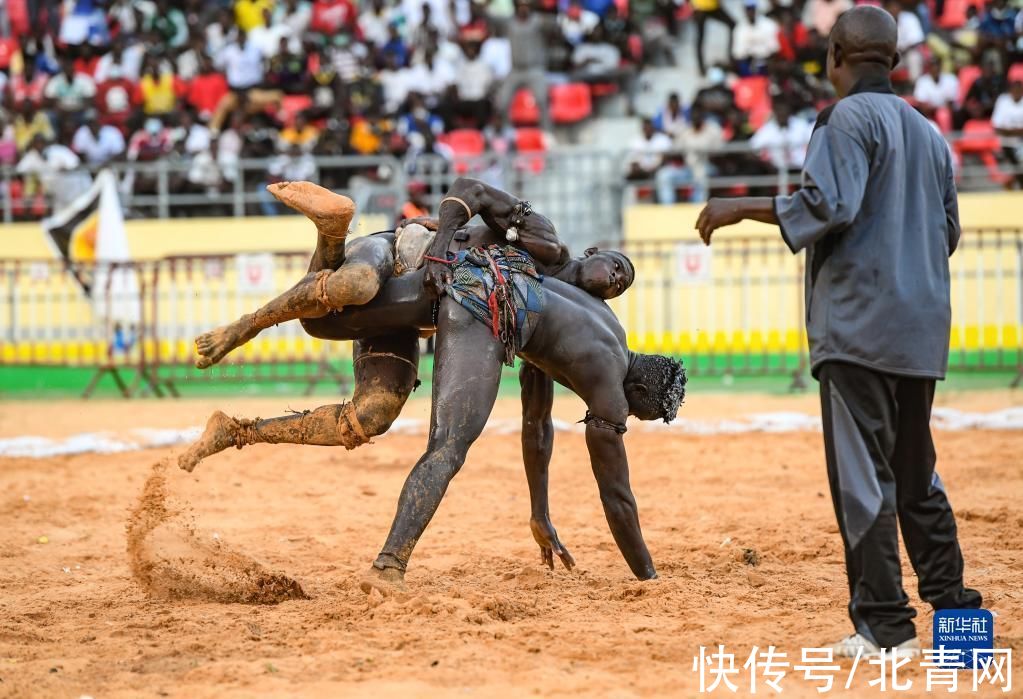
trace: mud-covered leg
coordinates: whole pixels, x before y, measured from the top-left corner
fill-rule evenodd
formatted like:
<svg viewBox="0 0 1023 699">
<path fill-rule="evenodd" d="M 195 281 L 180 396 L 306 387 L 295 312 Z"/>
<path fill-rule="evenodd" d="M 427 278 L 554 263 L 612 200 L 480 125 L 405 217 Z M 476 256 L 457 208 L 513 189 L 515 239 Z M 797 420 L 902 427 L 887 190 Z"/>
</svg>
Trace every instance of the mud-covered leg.
<svg viewBox="0 0 1023 699">
<path fill-rule="evenodd" d="M 364 593 L 376 589 L 386 594 L 402 587 L 405 568 L 415 546 L 438 507 L 451 480 L 461 468 L 469 448 L 482 432 L 496 399 L 504 350 L 487 327 L 472 318 L 468 312 L 450 299 L 443 299 L 438 324 L 438 341 L 435 362 L 430 433 L 427 450 L 409 474 L 400 495 L 396 514 L 383 549 L 361 583 Z"/>
<path fill-rule="evenodd" d="M 342 310 L 345 306 L 365 304 L 373 299 L 393 270 L 393 251 L 387 238 L 362 238 L 351 242 L 344 265 L 335 271 L 327 269 L 309 273 L 300 282 L 253 313 L 244 315 L 234 322 L 203 334 L 196 338 L 196 346 L 199 356 L 195 365 L 201 369 L 216 363 L 233 350 L 251 340 L 262 330 L 293 319 L 311 320 L 325 317 L 331 310 Z"/>
<path fill-rule="evenodd" d="M 417 334 L 410 330 L 357 342 L 355 349 L 355 391 L 351 402 L 322 406 L 311 411 L 262 420 L 231 418 L 219 410 L 210 417 L 203 435 L 179 459 L 179 467 L 191 472 L 201 460 L 233 446 L 238 448 L 255 443 L 286 443 L 325 446 L 343 446 L 350 450 L 367 442 L 373 437 L 385 433 L 397 417 L 415 386 L 419 351 Z"/>
<path fill-rule="evenodd" d="M 355 213 L 355 205 L 351 199 L 310 182 L 280 182 L 268 185 L 267 190 L 281 202 L 309 218 L 317 228 L 317 246 L 310 263 L 309 271 L 313 272 L 328 269 L 334 270 L 340 267 L 345 259 L 345 238 L 348 234 L 350 225 Z"/>
</svg>

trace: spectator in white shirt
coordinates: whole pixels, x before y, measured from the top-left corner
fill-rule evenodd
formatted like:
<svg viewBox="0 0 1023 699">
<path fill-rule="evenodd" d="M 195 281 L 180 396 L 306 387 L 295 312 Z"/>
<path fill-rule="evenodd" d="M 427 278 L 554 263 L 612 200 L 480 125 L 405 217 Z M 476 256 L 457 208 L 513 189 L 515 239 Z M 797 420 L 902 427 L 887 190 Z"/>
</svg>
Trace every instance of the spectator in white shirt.
<svg viewBox="0 0 1023 699">
<path fill-rule="evenodd" d="M 387 7 L 384 0 L 372 0 L 359 16 L 358 25 L 364 40 L 378 49 L 383 47 L 389 39 L 388 27 L 395 16 L 393 10 Z"/>
<path fill-rule="evenodd" d="M 439 96 L 443 94 L 449 86 L 455 83 L 455 75 L 449 66 L 445 63 L 437 60 L 435 51 L 432 47 L 428 47 L 424 50 L 422 60 L 413 64 L 410 68 L 406 77 L 410 87 L 425 97 L 427 105 L 432 108 L 436 106 Z M 464 76 L 460 79 L 465 80 Z"/>
<path fill-rule="evenodd" d="M 387 57 L 387 63 L 385 69 L 381 70 L 377 76 L 382 87 L 384 103 L 384 110 L 386 114 L 395 114 L 407 97 L 412 86 L 409 79 L 410 69 L 402 68 L 398 65 L 398 57 L 391 52 Z"/>
<path fill-rule="evenodd" d="M 132 82 L 136 82 L 140 79 L 142 63 L 145 57 L 145 47 L 141 42 L 126 47 L 123 39 L 118 39 L 113 45 L 110 52 L 104 55 L 98 60 L 93 77 L 96 84 L 100 84 L 111 78 L 110 73 L 111 66 L 120 66 L 120 76 Z"/>
<path fill-rule="evenodd" d="M 289 39 L 289 49 L 296 51 L 301 50 L 301 42 L 297 40 L 293 46 L 292 42 L 292 30 L 287 24 L 274 22 L 271 9 L 267 6 L 263 11 L 263 24 L 252 28 L 248 36 L 249 41 L 257 47 L 264 58 L 270 58 L 276 55 L 279 51 L 281 39 Z"/>
<path fill-rule="evenodd" d="M 600 21 L 600 17 L 595 13 L 584 8 L 579 0 L 570 0 L 567 10 L 558 16 L 558 24 L 565 39 L 570 46 L 575 46 L 584 41 L 586 36 L 596 28 Z"/>
<path fill-rule="evenodd" d="M 95 94 L 96 90 L 94 81 L 86 74 L 74 72 L 73 64 L 70 58 L 64 58 L 61 63 L 61 72 L 50 78 L 44 91 L 44 96 L 58 111 L 70 114 L 76 114 L 84 110 Z"/>
<path fill-rule="evenodd" d="M 491 107 L 490 95 L 494 80 L 492 69 L 483 59 L 480 53 L 480 45 L 476 43 L 468 43 L 463 46 L 464 56 L 458 70 L 459 79 L 455 82 L 455 93 L 457 100 L 454 112 L 461 118 L 471 120 L 477 129 L 481 129 L 490 121 Z"/>
<path fill-rule="evenodd" d="M 312 4 L 303 0 L 287 0 L 283 3 L 278 3 L 274 11 L 273 23 L 288 26 L 290 37 L 301 38 L 307 30 L 310 23 L 312 12 Z M 294 52 L 300 49 L 291 48 Z"/>
<path fill-rule="evenodd" d="M 627 168 L 626 179 L 631 180 L 649 180 L 663 163 L 665 154 L 672 148 L 672 140 L 664 133 L 657 131 L 651 119 L 642 119 L 642 134 L 631 142 L 626 163 Z"/>
<path fill-rule="evenodd" d="M 921 107 L 926 116 L 932 116 L 937 109 L 944 108 L 954 110 L 959 92 L 959 82 L 956 76 L 950 73 L 943 73 L 941 59 L 933 58 L 927 63 L 927 72 L 920 76 L 916 81 L 913 94 L 915 100 Z"/>
<path fill-rule="evenodd" d="M 777 170 L 797 171 L 802 169 L 812 131 L 812 124 L 808 121 L 792 114 L 791 107 L 781 100 L 774 100 L 772 117 L 756 131 L 750 141 L 750 145 L 754 150 L 763 151 L 767 161 Z"/>
<path fill-rule="evenodd" d="M 237 29 L 235 25 L 233 12 L 226 8 L 219 11 L 217 15 L 217 21 L 207 26 L 205 32 L 207 53 L 212 57 L 218 57 L 226 46 L 237 38 Z"/>
<path fill-rule="evenodd" d="M 1002 147 L 1004 156 L 1014 165 L 1016 181 L 1023 187 L 1023 123 L 1023 81 L 1016 81 L 1011 82 L 1007 93 L 1000 95 L 995 103 L 992 119 L 992 124 L 1002 139 Z"/>
<path fill-rule="evenodd" d="M 744 20 L 737 25 L 733 35 L 732 56 L 738 65 L 739 75 L 764 74 L 766 67 L 767 59 L 777 53 L 780 47 L 778 39 L 778 24 L 758 11 L 757 0 L 745 0 L 745 11 Z"/>
<path fill-rule="evenodd" d="M 279 155 L 270 161 L 267 171 L 268 179 L 267 184 L 282 181 L 298 181 L 313 180 L 316 175 L 316 163 L 312 156 L 297 145 L 291 145 L 286 152 Z M 277 215 L 283 211 L 282 206 L 263 187 L 260 191 L 260 201 L 263 214 L 270 216 Z"/>
<path fill-rule="evenodd" d="M 227 83 L 233 91 L 242 91 L 259 86 L 263 79 L 264 73 L 263 56 L 258 46 L 249 39 L 244 31 L 238 29 L 237 39 L 227 44 L 216 57 L 218 67 L 224 70 Z"/>
<path fill-rule="evenodd" d="M 678 187 L 689 186 L 691 190 L 689 202 L 704 202 L 707 197 L 707 178 L 715 173 L 713 167 L 709 162 L 709 153 L 721 148 L 724 142 L 723 130 L 715 121 L 708 119 L 701 109 L 697 108 L 691 112 L 691 124 L 679 130 L 675 139 L 673 152 L 666 157 L 664 166 L 657 170 L 655 179 L 657 184 L 658 204 L 674 204 L 677 199 L 676 191 Z"/>
<path fill-rule="evenodd" d="M 495 80 L 501 81 L 510 74 L 512 66 L 511 45 L 506 33 L 501 29 L 495 27 L 495 31 L 482 44 L 480 50 L 480 56 L 490 67 Z"/>
<path fill-rule="evenodd" d="M 922 49 L 926 41 L 926 37 L 921 21 L 915 12 L 905 9 L 901 0 L 886 0 L 884 8 L 897 19 L 897 48 L 901 58 L 900 63 L 896 66 L 897 70 L 904 69 L 908 71 L 910 80 L 914 81 L 923 73 L 924 58 Z"/>
<path fill-rule="evenodd" d="M 99 166 L 117 158 L 125 152 L 126 146 L 124 137 L 119 129 L 111 125 L 100 125 L 96 112 L 92 110 L 85 115 L 85 122 L 75 132 L 71 145 L 72 150 L 85 160 L 91 166 Z"/>
<path fill-rule="evenodd" d="M 211 142 L 211 134 L 209 128 L 203 124 L 196 121 L 192 112 L 184 109 L 180 114 L 179 126 L 171 131 L 171 138 L 175 143 L 182 142 L 185 154 L 194 154 L 208 149 Z"/>
</svg>

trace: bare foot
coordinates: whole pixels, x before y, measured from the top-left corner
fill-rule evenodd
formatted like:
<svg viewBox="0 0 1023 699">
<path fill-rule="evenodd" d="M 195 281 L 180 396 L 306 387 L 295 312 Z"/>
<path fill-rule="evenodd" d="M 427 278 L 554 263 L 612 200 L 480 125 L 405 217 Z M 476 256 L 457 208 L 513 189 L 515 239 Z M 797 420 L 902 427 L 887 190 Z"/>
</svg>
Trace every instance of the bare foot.
<svg viewBox="0 0 1023 699">
<path fill-rule="evenodd" d="M 185 453 L 178 457 L 178 466 L 185 471 L 192 472 L 198 463 L 207 457 L 236 444 L 235 436 L 242 423 L 220 411 L 216 411 L 210 416 L 203 434 Z"/>
<path fill-rule="evenodd" d="M 238 320 L 228 325 L 207 332 L 197 337 L 195 341 L 197 351 L 200 356 L 195 362 L 195 366 L 200 369 L 204 369 L 218 362 L 231 351 L 247 342 L 247 331 L 251 329 L 248 316 L 244 316 Z"/>
<path fill-rule="evenodd" d="M 314 222 L 318 231 L 324 235 L 336 238 L 342 238 L 346 236 L 355 211 L 355 204 L 349 197 L 335 193 L 311 182 L 302 181 L 298 182 L 279 182 L 268 185 L 267 190 L 280 201 L 291 208 L 301 213 Z"/>
<path fill-rule="evenodd" d="M 382 569 L 373 566 L 363 575 L 360 581 L 360 588 L 364 593 L 369 594 L 375 589 L 386 597 L 406 591 L 403 572 L 396 568 L 386 568 Z"/>
</svg>

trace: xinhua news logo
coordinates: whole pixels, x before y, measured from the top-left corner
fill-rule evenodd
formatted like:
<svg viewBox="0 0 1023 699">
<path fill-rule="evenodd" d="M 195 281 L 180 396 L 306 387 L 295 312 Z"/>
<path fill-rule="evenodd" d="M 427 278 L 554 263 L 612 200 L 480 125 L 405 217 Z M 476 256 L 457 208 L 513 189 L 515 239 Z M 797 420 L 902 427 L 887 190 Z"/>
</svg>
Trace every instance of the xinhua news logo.
<svg viewBox="0 0 1023 699">
<path fill-rule="evenodd" d="M 982 609 L 936 610 L 933 620 L 933 633 L 932 648 L 937 649 L 944 649 L 951 660 L 945 667 L 972 668 L 985 665 L 991 657 L 994 647 L 994 620 L 991 611 Z"/>
</svg>

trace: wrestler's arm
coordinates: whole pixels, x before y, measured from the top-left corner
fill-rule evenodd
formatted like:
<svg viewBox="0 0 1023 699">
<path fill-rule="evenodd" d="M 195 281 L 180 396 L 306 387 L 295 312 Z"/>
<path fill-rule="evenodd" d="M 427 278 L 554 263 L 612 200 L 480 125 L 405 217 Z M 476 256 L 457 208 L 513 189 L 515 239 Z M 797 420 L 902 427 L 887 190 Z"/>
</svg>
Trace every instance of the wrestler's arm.
<svg viewBox="0 0 1023 699">
<path fill-rule="evenodd" d="M 627 456 L 622 435 L 607 426 L 606 422 L 624 425 L 628 412 L 628 403 L 621 383 L 600 382 L 595 375 L 594 383 L 597 387 L 586 400 L 591 415 L 601 417 L 605 423 L 596 420 L 587 422 L 585 436 L 593 473 L 597 481 L 603 509 L 614 539 L 635 576 L 643 580 L 658 577 L 641 531 L 637 505 L 631 489 Z"/>
<path fill-rule="evenodd" d="M 554 569 L 554 554 L 558 555 L 566 568 L 571 569 L 575 564 L 574 559 L 558 538 L 557 533 L 550 521 L 548 495 L 548 472 L 553 446 L 554 433 L 551 415 L 553 400 L 553 380 L 541 370 L 528 362 L 523 362 L 520 371 L 520 379 L 523 420 L 521 439 L 523 457 L 531 504 L 530 530 L 541 550 L 541 561 Z"/>
<path fill-rule="evenodd" d="M 428 252 L 428 256 L 435 259 L 427 260 L 425 267 L 424 286 L 434 297 L 439 297 L 451 280 L 450 266 L 436 260 L 444 260 L 450 247 L 455 231 L 480 212 L 487 186 L 477 180 L 459 177 L 451 186 L 438 208 L 439 223 L 433 243 Z"/>
<path fill-rule="evenodd" d="M 509 226 L 509 219 L 518 202 L 517 198 L 475 179 L 460 177 L 451 186 L 438 208 L 439 218 L 437 232 L 428 254 L 436 260 L 427 260 L 424 282 L 427 289 L 438 296 L 451 280 L 449 266 L 435 259 L 444 259 L 457 229 L 479 213 L 490 229 L 500 234 Z M 519 245 L 524 249 L 541 265 L 554 265 L 568 258 L 568 250 L 557 237 L 552 224 L 548 221 L 546 226 L 530 226 L 529 235 L 524 231 L 520 234 Z M 535 212 L 532 216 L 543 217 Z"/>
</svg>

